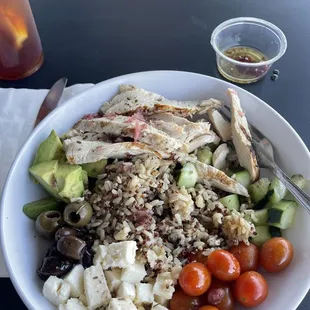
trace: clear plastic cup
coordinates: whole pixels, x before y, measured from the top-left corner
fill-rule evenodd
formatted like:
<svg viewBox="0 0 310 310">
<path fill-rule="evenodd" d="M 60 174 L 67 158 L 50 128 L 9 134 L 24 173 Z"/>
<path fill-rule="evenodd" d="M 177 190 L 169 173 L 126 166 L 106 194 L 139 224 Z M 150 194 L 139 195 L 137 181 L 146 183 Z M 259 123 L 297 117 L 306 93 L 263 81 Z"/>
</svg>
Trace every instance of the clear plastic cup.
<svg viewBox="0 0 310 310">
<path fill-rule="evenodd" d="M 217 66 L 220 73 L 227 79 L 237 83 L 246 84 L 256 82 L 266 75 L 272 64 L 278 60 L 285 53 L 287 46 L 287 41 L 283 32 L 276 26 L 264 20 L 250 17 L 241 17 L 228 20 L 216 27 L 211 36 L 211 43 L 216 53 Z M 265 56 L 261 62 L 244 62 L 233 59 L 224 54 L 226 51 L 234 47 L 240 47 L 251 48 L 259 52 Z"/>
</svg>

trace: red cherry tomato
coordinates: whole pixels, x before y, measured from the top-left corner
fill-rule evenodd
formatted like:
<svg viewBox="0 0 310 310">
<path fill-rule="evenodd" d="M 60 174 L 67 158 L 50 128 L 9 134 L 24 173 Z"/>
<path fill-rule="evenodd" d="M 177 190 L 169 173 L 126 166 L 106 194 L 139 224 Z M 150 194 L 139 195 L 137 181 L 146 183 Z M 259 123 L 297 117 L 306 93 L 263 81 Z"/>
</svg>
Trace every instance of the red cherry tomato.
<svg viewBox="0 0 310 310">
<path fill-rule="evenodd" d="M 225 250 L 214 250 L 208 257 L 207 266 L 212 275 L 220 280 L 225 281 L 233 281 L 237 279 L 239 277 L 240 273 L 240 265 L 238 261 L 232 254 Z"/>
<path fill-rule="evenodd" d="M 232 246 L 234 247 L 230 248 L 230 252 L 235 256 L 238 261 L 240 265 L 241 273 L 243 273 L 247 271 L 255 271 L 258 269 L 259 265 L 259 251 L 258 247 L 253 244 L 246 245 L 245 243 L 241 243 L 237 246 Z"/>
<path fill-rule="evenodd" d="M 202 263 L 194 262 L 188 264 L 184 266 L 180 273 L 179 278 L 179 283 L 181 287 L 185 293 L 191 296 L 199 296 L 207 291 L 211 283 L 211 276 L 207 268 Z"/>
<path fill-rule="evenodd" d="M 169 309 L 172 310 L 198 310 L 201 304 L 199 297 L 196 297 L 190 296 L 186 294 L 181 290 L 176 290 L 178 291 L 175 291 L 170 302 Z"/>
<path fill-rule="evenodd" d="M 263 267 L 269 272 L 274 273 L 279 272 L 285 269 L 291 262 L 293 258 L 294 254 L 293 246 L 289 241 L 285 239 L 280 237 L 276 237 L 269 240 L 262 246 L 260 253 L 260 261 Z"/>
<path fill-rule="evenodd" d="M 268 286 L 266 281 L 262 275 L 254 271 L 249 271 L 244 273 L 238 278 L 234 284 L 233 289 L 233 293 L 236 300 L 240 302 L 243 306 L 248 307 L 252 307 L 260 305 L 266 298 L 268 294 Z"/>
</svg>

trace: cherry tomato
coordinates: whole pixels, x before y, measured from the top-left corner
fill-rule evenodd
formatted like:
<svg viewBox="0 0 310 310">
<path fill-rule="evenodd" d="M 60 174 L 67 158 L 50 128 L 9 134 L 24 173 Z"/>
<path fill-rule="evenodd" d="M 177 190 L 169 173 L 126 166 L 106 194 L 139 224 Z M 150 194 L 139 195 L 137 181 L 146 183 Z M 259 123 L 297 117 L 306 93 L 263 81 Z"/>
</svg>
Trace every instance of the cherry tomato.
<svg viewBox="0 0 310 310">
<path fill-rule="evenodd" d="M 266 281 L 262 275 L 254 271 L 249 271 L 244 273 L 238 278 L 234 284 L 233 291 L 234 296 L 243 306 L 248 307 L 252 307 L 257 306 L 263 302 L 266 298 L 268 294 L 268 286 Z"/>
<path fill-rule="evenodd" d="M 184 266 L 180 273 L 179 278 L 179 283 L 181 287 L 185 293 L 191 296 L 199 296 L 207 291 L 211 283 L 211 276 L 207 268 L 201 263 L 196 262 L 192 262 Z"/>
<path fill-rule="evenodd" d="M 209 289 L 205 295 L 204 303 L 207 304 L 214 306 L 221 310 L 233 310 L 234 308 L 234 300 L 230 283 L 226 283 L 216 279 L 217 278 L 213 278 L 212 281 L 211 285 Z"/>
<path fill-rule="evenodd" d="M 201 304 L 199 297 L 195 297 L 187 295 L 181 290 L 178 290 L 174 292 L 174 293 L 171 300 L 170 301 L 170 305 L 169 309 L 172 310 L 198 310 Z"/>
<path fill-rule="evenodd" d="M 198 309 L 200 310 L 219 310 L 219 309 L 213 306 L 207 305 L 208 306 L 204 306 L 200 308 Z"/>
<path fill-rule="evenodd" d="M 233 281 L 237 279 L 239 277 L 240 273 L 240 265 L 238 261 L 232 254 L 225 250 L 214 250 L 208 257 L 207 266 L 212 275 L 220 280 L 225 281 Z"/>
<path fill-rule="evenodd" d="M 235 256 L 238 261 L 240 265 L 241 273 L 243 273 L 247 271 L 255 271 L 258 269 L 259 265 L 259 251 L 258 247 L 253 244 L 246 245 L 245 243 L 241 243 L 237 246 L 232 246 L 234 247 L 230 248 L 230 252 Z"/>
<path fill-rule="evenodd" d="M 293 258 L 294 254 L 293 246 L 289 241 L 285 239 L 280 237 L 276 237 L 269 240 L 262 246 L 260 253 L 260 261 L 263 267 L 269 272 L 274 273 L 279 272 L 285 269 L 291 262 Z"/>
</svg>

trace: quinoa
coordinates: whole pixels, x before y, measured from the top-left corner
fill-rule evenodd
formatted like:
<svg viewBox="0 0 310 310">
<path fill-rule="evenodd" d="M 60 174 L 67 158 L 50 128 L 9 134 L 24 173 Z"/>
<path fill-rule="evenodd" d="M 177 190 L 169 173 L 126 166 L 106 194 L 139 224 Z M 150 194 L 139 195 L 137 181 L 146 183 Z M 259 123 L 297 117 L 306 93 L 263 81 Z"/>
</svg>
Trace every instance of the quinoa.
<svg viewBox="0 0 310 310">
<path fill-rule="evenodd" d="M 190 253 L 201 251 L 206 256 L 216 249 L 225 249 L 229 246 L 243 242 L 248 243 L 249 238 L 255 235 L 255 226 L 245 218 L 246 214 L 252 215 L 252 211 L 247 209 L 247 205 L 242 205 L 243 212 L 231 211 L 226 208 L 217 200 L 221 197 L 212 188 L 209 183 L 198 184 L 193 188 L 178 187 L 173 173 L 176 163 L 171 160 L 163 160 L 151 155 L 135 156 L 130 160 L 116 160 L 105 168 L 104 174 L 99 176 L 94 189 L 85 191 L 85 199 L 93 206 L 94 214 L 88 227 L 90 233 L 95 233 L 98 237 L 94 245 L 94 251 L 97 245 L 127 240 L 135 240 L 138 246 L 137 259 L 146 264 L 149 279 L 154 278 L 158 273 L 174 270 L 188 262 Z"/>
</svg>

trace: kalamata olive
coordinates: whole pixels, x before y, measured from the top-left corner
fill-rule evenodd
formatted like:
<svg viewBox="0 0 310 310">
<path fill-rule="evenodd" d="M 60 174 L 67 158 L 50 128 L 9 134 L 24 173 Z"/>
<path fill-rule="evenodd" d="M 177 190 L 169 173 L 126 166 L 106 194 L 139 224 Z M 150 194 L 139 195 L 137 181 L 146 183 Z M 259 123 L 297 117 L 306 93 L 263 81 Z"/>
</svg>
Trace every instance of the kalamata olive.
<svg viewBox="0 0 310 310">
<path fill-rule="evenodd" d="M 73 202 L 69 204 L 65 207 L 64 214 L 64 219 L 67 224 L 71 226 L 79 228 L 82 227 L 86 226 L 90 221 L 92 216 L 93 211 L 92 208 L 88 202 L 82 201 L 80 202 Z"/>
<path fill-rule="evenodd" d="M 93 261 L 94 253 L 93 254 L 92 250 L 86 249 L 82 258 L 80 262 L 86 270 L 86 268 L 88 268 L 93 265 Z"/>
<path fill-rule="evenodd" d="M 58 229 L 62 222 L 62 217 L 60 212 L 55 210 L 51 211 L 46 211 L 41 213 L 38 217 L 36 221 L 36 230 L 42 237 L 47 238 L 51 238 L 53 237 L 56 230 Z"/>
<path fill-rule="evenodd" d="M 68 273 L 73 267 L 73 263 L 68 260 L 65 260 L 58 256 L 48 256 L 50 257 L 45 257 L 40 268 L 37 271 L 38 276 L 43 280 L 45 280 L 50 276 L 57 276 L 59 277 L 64 275 Z"/>
<path fill-rule="evenodd" d="M 68 236 L 78 236 L 78 231 L 72 228 L 68 227 L 62 227 L 58 229 L 55 234 L 55 240 L 58 241 L 61 237 Z"/>
<path fill-rule="evenodd" d="M 60 238 L 57 243 L 57 250 L 64 255 L 69 258 L 71 258 L 75 260 L 80 260 L 83 256 L 86 249 L 86 243 L 82 240 L 74 236 L 65 236 L 61 238 Z"/>
</svg>

